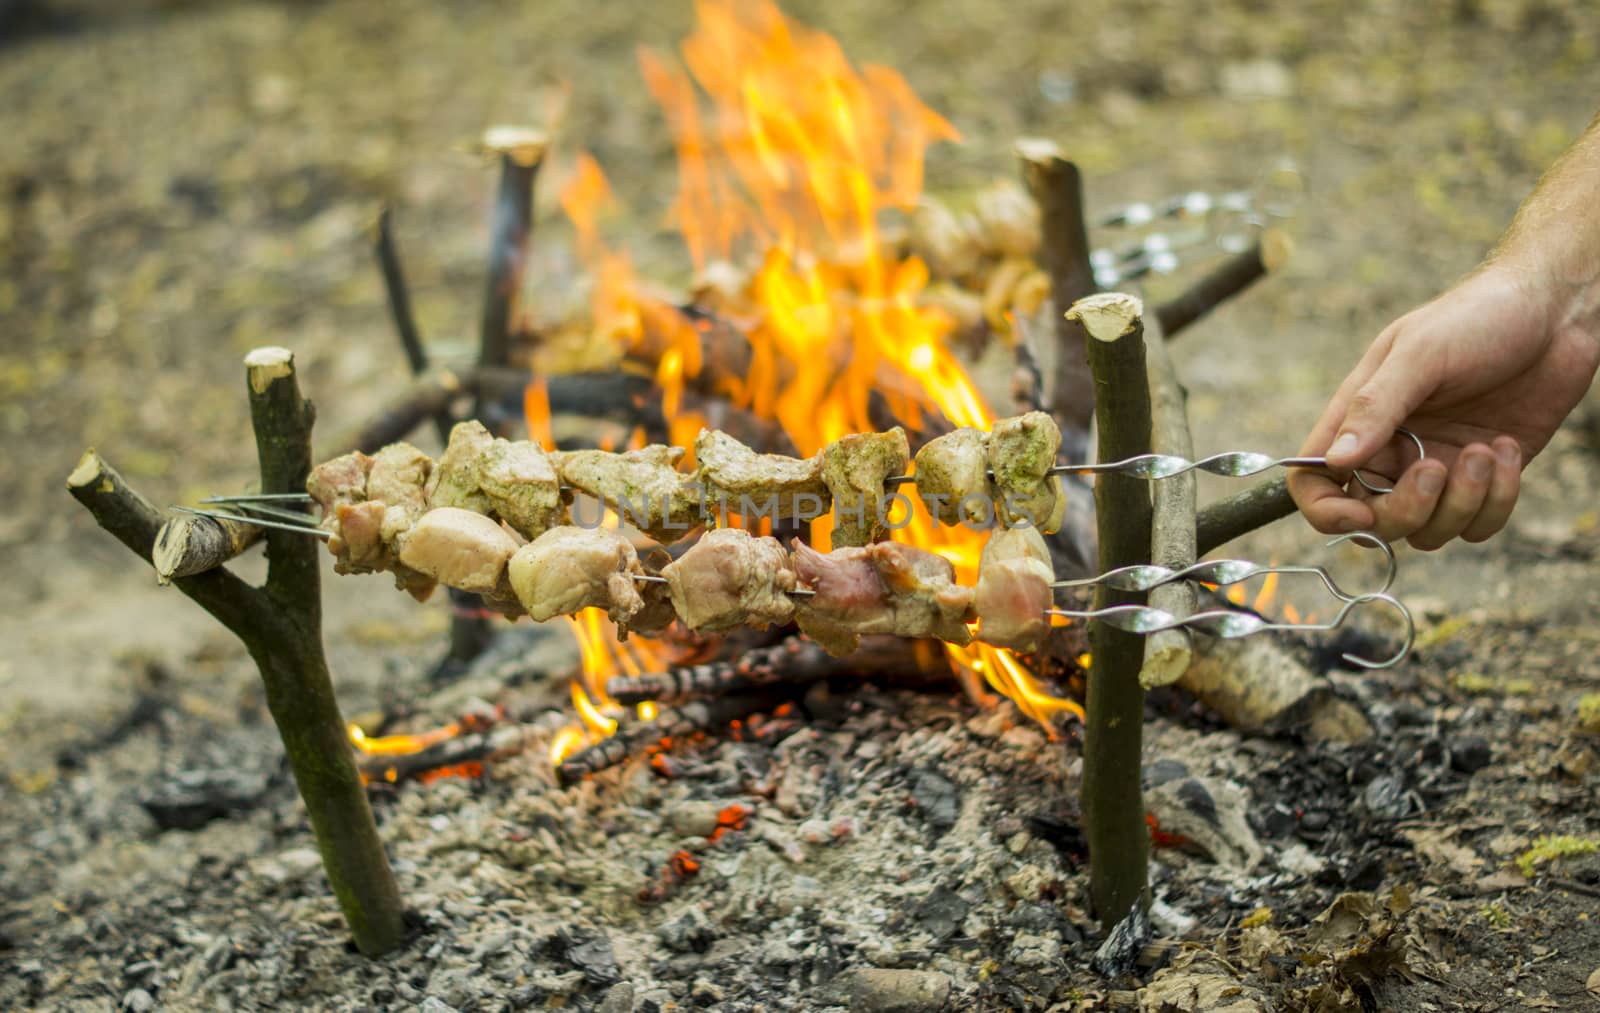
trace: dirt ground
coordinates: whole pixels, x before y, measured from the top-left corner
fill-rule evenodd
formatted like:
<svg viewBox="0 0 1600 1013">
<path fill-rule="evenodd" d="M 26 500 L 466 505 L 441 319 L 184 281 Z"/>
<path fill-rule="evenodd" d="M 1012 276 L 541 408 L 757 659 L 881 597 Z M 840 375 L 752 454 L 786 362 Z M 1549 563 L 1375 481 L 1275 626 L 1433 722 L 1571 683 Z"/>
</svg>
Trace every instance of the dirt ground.
<svg viewBox="0 0 1600 1013">
<path fill-rule="evenodd" d="M 239 360 L 260 343 L 292 347 L 325 435 L 351 429 L 405 379 L 365 231 L 382 201 L 394 203 L 421 324 L 441 360 L 472 354 L 491 175 L 467 147 L 492 122 L 546 122 L 558 108 L 556 179 L 581 147 L 598 156 L 627 207 L 630 243 L 648 268 L 681 277 L 684 263 L 660 221 L 674 186 L 669 137 L 636 72 L 635 46 L 669 48 L 690 26 L 692 5 L 396 0 L 273 3 L 35 0 L 0 7 L 0 331 L 1 547 L 9 579 L 0 585 L 0 849 L 28 873 L 0 875 L 0 1005 L 89 1009 L 124 1003 L 136 977 L 64 981 L 49 968 L 68 921 L 92 925 L 97 903 L 159 911 L 204 875 L 215 835 L 159 834 L 58 758 L 108 734 L 155 678 L 190 727 L 251 728 L 263 715 L 243 653 L 196 607 L 155 581 L 65 495 L 64 476 L 92 444 L 158 503 L 244 486 L 252 466 Z M 808 0 L 784 5 L 790 15 L 836 34 L 854 59 L 892 64 L 965 138 L 930 153 L 929 189 L 955 194 L 1012 172 L 1010 142 L 1023 135 L 1053 136 L 1083 168 L 1093 209 L 1188 190 L 1245 187 L 1287 159 L 1308 179 L 1290 266 L 1175 344 L 1201 453 L 1237 447 L 1291 453 L 1343 371 L 1386 322 L 1439 290 L 1481 258 L 1539 174 L 1595 114 L 1600 9 L 1582 0 L 1460 0 L 1451 4 L 1225 1 L 1198 13 L 1182 5 L 1107 0 L 853 4 Z M 1384 993 L 1380 1009 L 1587 1009 L 1584 982 L 1600 962 L 1589 920 L 1600 911 L 1600 865 L 1574 859 L 1555 880 L 1505 874 L 1538 834 L 1600 835 L 1592 740 L 1579 731 L 1577 699 L 1600 688 L 1595 635 L 1600 430 L 1585 411 L 1526 472 L 1524 501 L 1506 534 L 1485 545 L 1401 555 L 1400 593 L 1425 621 L 1418 661 L 1361 685 L 1379 707 L 1428 717 L 1386 726 L 1407 747 L 1479 737 L 1492 757 L 1442 801 L 1382 831 L 1388 863 L 1357 883 L 1326 883 L 1313 908 L 1283 909 L 1276 924 L 1302 929 L 1342 885 L 1386 898 L 1400 885 L 1422 899 L 1431 954 L 1450 951 L 1449 970 L 1415 970 L 1410 987 Z M 441 602 L 426 606 L 329 576 L 327 637 L 347 710 L 360 711 L 414 688 L 447 623 Z M 558 307 L 577 268 L 549 186 L 543 186 L 530 301 Z M 1232 547 L 1242 557 L 1316 558 L 1316 536 L 1294 519 Z M 63 842 L 51 822 L 77 805 L 100 813 L 93 839 Z M 161 767 L 177 744 L 112 745 L 125 769 Z M 1234 917 L 1199 927 L 1189 941 L 1233 954 L 1241 932 Z M 260 846 L 305 849 L 308 836 L 263 817 Z M 1309 998 L 1255 976 L 1273 1008 L 1315 1008 Z M 294 1002 L 352 1009 L 362 1001 L 311 984 Z M 1079 960 L 1065 970 L 1080 995 L 1106 995 Z"/>
</svg>

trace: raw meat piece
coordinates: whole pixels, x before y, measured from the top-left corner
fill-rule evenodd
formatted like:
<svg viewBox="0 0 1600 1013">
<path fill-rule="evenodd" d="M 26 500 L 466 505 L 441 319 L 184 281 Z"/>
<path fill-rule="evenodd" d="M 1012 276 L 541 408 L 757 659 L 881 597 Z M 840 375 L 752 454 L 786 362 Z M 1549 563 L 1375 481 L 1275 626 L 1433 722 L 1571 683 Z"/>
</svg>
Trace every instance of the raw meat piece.
<svg viewBox="0 0 1600 1013">
<path fill-rule="evenodd" d="M 606 608 L 613 622 L 624 629 L 644 604 L 631 576 L 642 572 L 635 549 L 627 539 L 613 530 L 562 526 L 553 528 L 515 552 L 509 564 L 508 575 L 513 589 L 531 618 L 541 622 L 558 615 L 571 615 L 590 605 Z"/>
<path fill-rule="evenodd" d="M 496 522 L 481 514 L 457 508 L 439 508 L 427 512 L 400 538 L 399 559 L 402 564 L 449 587 L 478 594 L 493 594 L 500 585 L 509 560 L 517 550 L 517 541 Z"/>
<path fill-rule="evenodd" d="M 795 605 L 786 593 L 795 587 L 795 573 L 783 548 L 773 537 L 756 537 L 741 529 L 721 528 L 706 532 L 684 555 L 663 569 L 678 618 L 690 629 L 702 633 L 729 629 L 746 623 L 761 628 L 791 621 Z"/>
<path fill-rule="evenodd" d="M 1048 634 L 1050 623 L 1044 611 L 1053 607 L 1054 600 L 1051 585 L 1054 575 L 1049 549 L 1039 531 L 1031 526 L 994 531 L 983 549 L 975 597 L 976 607 L 981 623 L 979 636 L 987 643 L 1022 651 L 1034 651 Z"/>
<path fill-rule="evenodd" d="M 392 547 L 397 544 L 397 539 L 418 520 L 427 509 L 424 487 L 433 469 L 433 460 L 410 443 L 398 442 L 380 449 L 373 457 L 366 484 L 366 493 L 368 502 L 382 502 L 386 508 L 381 526 L 381 534 L 384 542 Z"/>
<path fill-rule="evenodd" d="M 1045 412 L 1036 411 L 998 421 L 993 425 L 988 444 L 989 468 L 993 475 L 999 515 L 1004 525 L 1032 524 L 1046 534 L 1056 532 L 1064 518 L 1065 497 L 1058 494 L 1056 479 L 1047 470 L 1054 465 L 1061 438 L 1054 420 Z"/>
<path fill-rule="evenodd" d="M 333 516 L 338 505 L 358 503 L 366 499 L 366 486 L 373 459 L 365 454 L 358 451 L 342 455 L 315 467 L 307 477 L 306 490 L 321 506 L 325 521 Z"/>
<path fill-rule="evenodd" d="M 816 592 L 813 597 L 797 599 L 794 612 L 801 630 L 835 656 L 855 650 L 862 634 L 886 634 L 910 637 L 933 637 L 959 644 L 971 643 L 971 634 L 966 625 L 973 617 L 973 590 L 954 583 L 954 569 L 948 560 L 931 552 L 896 542 L 879 542 L 863 547 L 849 547 L 822 554 L 797 540 L 793 544 L 794 569 L 801 582 Z"/>
<path fill-rule="evenodd" d="M 931 514 L 944 524 L 952 526 L 963 523 L 977 527 L 993 526 L 994 515 L 987 449 L 989 435 L 980 430 L 963 427 L 930 441 L 919 450 L 915 457 L 915 488 Z"/>
<path fill-rule="evenodd" d="M 863 546 L 887 537 L 888 529 L 879 516 L 889 511 L 884 485 L 884 478 L 905 473 L 910 459 L 909 446 L 904 429 L 897 427 L 885 433 L 851 434 L 830 444 L 822 450 L 822 476 L 832 496 L 835 520 L 831 538 L 834 547 Z"/>
</svg>

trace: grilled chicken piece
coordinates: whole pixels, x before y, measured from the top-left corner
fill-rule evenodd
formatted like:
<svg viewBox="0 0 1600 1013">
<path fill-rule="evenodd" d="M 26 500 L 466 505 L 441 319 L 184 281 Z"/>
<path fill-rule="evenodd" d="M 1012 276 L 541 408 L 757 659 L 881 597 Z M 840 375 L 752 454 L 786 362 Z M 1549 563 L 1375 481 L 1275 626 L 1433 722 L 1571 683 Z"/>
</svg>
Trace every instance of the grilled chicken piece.
<svg viewBox="0 0 1600 1013">
<path fill-rule="evenodd" d="M 822 477 L 832 496 L 834 508 L 834 525 L 831 538 L 834 547 L 864 546 L 887 537 L 888 529 L 879 514 L 888 512 L 883 479 L 904 473 L 910 461 L 909 445 L 903 428 L 896 427 L 887 432 L 848 435 L 828 445 L 821 451 Z"/>
<path fill-rule="evenodd" d="M 383 541 L 392 547 L 398 544 L 396 540 L 428 510 L 424 488 L 433 468 L 433 460 L 408 442 L 398 442 L 380 449 L 373 457 L 366 488 L 368 502 L 383 502 L 385 509 L 381 530 Z"/>
<path fill-rule="evenodd" d="M 563 522 L 565 509 L 555 460 L 536 443 L 496 439 L 482 451 L 478 459 L 478 484 L 495 515 L 524 537 L 531 540 Z"/>
<path fill-rule="evenodd" d="M 963 523 L 979 527 L 992 525 L 994 512 L 987 451 L 989 435 L 981 430 L 963 427 L 929 441 L 915 455 L 915 488 L 930 513 L 942 523 L 952 526 Z"/>
<path fill-rule="evenodd" d="M 683 449 L 658 444 L 619 454 L 594 449 L 562 453 L 559 459 L 560 477 L 567 484 L 604 502 L 616 510 L 620 517 L 653 539 L 666 544 L 681 538 L 700 523 L 701 505 L 693 486 L 674 466 L 684 453 Z"/>
<path fill-rule="evenodd" d="M 1005 525 L 1031 524 L 1047 535 L 1056 531 L 1064 518 L 1065 497 L 1059 494 L 1055 477 L 1047 472 L 1055 464 L 1061 436 L 1054 420 L 1044 412 L 1035 411 L 994 423 L 988 443 L 989 470 L 993 473 L 999 517 Z"/>
<path fill-rule="evenodd" d="M 455 507 L 486 515 L 493 511 L 489 499 L 480 487 L 480 459 L 495 441 L 483 424 L 474 420 L 458 423 L 452 428 L 446 449 L 429 479 L 425 490 L 429 507 Z"/>
<path fill-rule="evenodd" d="M 571 615 L 590 605 L 606 608 L 613 622 L 623 630 L 645 605 L 631 576 L 642 572 L 635 549 L 625 537 L 612 530 L 562 526 L 551 529 L 516 551 L 509 562 L 508 574 L 513 590 L 531 618 L 541 622 L 558 615 Z"/>
<path fill-rule="evenodd" d="M 695 442 L 696 478 L 707 501 L 729 511 L 746 516 L 762 516 L 786 520 L 807 520 L 827 512 L 830 492 L 822 477 L 820 454 L 803 460 L 776 454 L 760 454 L 732 437 L 716 430 L 702 429 Z"/>
<path fill-rule="evenodd" d="M 758 628 L 792 621 L 795 605 L 786 592 L 793 590 L 797 579 L 786 552 L 775 538 L 754 536 L 742 529 L 720 528 L 707 532 L 681 557 L 663 569 L 677 615 L 689 629 L 699 632 L 716 632 L 748 623 Z"/>
<path fill-rule="evenodd" d="M 987 643 L 1022 651 L 1034 651 L 1048 634 L 1050 623 L 1045 611 L 1053 607 L 1054 600 L 1051 585 L 1054 575 L 1049 548 L 1036 527 L 1001 529 L 992 533 L 982 552 L 975 601 L 981 623 L 979 636 Z"/>
<path fill-rule="evenodd" d="M 405 566 L 452 588 L 479 594 L 492 594 L 499 588 L 509 560 L 517 550 L 517 541 L 498 523 L 483 515 L 458 508 L 439 508 L 427 512 L 399 538 L 399 561 Z"/>
<path fill-rule="evenodd" d="M 325 520 L 334 517 L 338 505 L 363 502 L 367 498 L 366 489 L 369 474 L 374 459 L 358 450 L 332 459 L 312 469 L 306 480 L 307 491 L 321 506 Z"/>
<path fill-rule="evenodd" d="M 795 602 L 795 617 L 802 631 L 834 655 L 846 655 L 857 648 L 862 634 L 887 634 L 908 637 L 933 637 L 959 644 L 970 644 L 971 636 L 966 624 L 973 618 L 973 590 L 954 583 L 954 569 L 948 560 L 931 552 L 896 542 L 879 542 L 863 547 L 849 547 L 822 554 L 796 539 L 792 564 L 801 582 L 815 591 L 815 595 Z"/>
<path fill-rule="evenodd" d="M 333 512 L 332 536 L 328 542 L 329 551 L 336 557 L 335 570 L 343 574 L 378 572 L 391 568 L 395 558 L 382 533 L 386 504 L 376 501 L 352 503 L 339 503 Z"/>
</svg>

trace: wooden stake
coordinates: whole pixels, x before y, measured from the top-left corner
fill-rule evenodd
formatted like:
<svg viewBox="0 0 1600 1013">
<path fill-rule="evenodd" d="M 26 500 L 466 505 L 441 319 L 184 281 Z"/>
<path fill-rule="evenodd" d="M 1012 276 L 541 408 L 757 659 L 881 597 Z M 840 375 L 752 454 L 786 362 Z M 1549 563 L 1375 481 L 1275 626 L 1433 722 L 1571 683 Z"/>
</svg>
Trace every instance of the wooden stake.
<svg viewBox="0 0 1600 1013">
<path fill-rule="evenodd" d="M 190 576 L 219 567 L 242 553 L 261 538 L 262 529 L 243 520 L 225 520 L 203 516 L 183 515 L 166 520 L 156 535 L 151 557 L 160 585 L 169 585 L 173 578 Z"/>
<path fill-rule="evenodd" d="M 1281 476 L 1258 483 L 1241 492 L 1212 503 L 1199 511 L 1196 524 L 1197 552 L 1202 556 L 1243 535 L 1294 513 L 1296 508 L 1287 486 L 1287 478 Z"/>
<path fill-rule="evenodd" d="M 391 229 L 391 210 L 386 206 L 380 210 L 375 229 L 374 244 L 393 320 L 413 377 L 424 375 L 429 370 L 429 358 L 412 311 L 409 290 Z M 447 443 L 453 419 L 446 400 L 438 405 L 431 414 L 441 443 Z"/>
<path fill-rule="evenodd" d="M 1142 800 L 1141 769 L 1143 691 L 1138 680 L 1145 653 L 1144 639 L 1102 623 L 1092 623 L 1089 631 L 1092 662 L 1089 669 L 1081 804 L 1090 855 L 1091 895 L 1097 916 L 1106 928 L 1116 925 L 1137 904 L 1148 903 L 1148 833 Z M 1109 293 L 1082 298 L 1067 312 L 1088 334 L 1088 357 L 1094 380 L 1099 461 L 1118 460 L 1151 451 L 1152 419 L 1141 301 L 1129 295 Z M 1106 474 L 1096 477 L 1095 494 L 1100 572 L 1150 560 L 1152 509 L 1148 482 L 1129 476 Z M 1125 604 L 1144 604 L 1146 596 L 1099 586 L 1093 603 L 1096 609 Z"/>
<path fill-rule="evenodd" d="M 1194 472 L 1152 483 L 1153 513 L 1150 562 L 1180 570 L 1196 561 L 1196 484 Z M 1145 331 L 1151 399 L 1153 452 L 1195 458 L 1184 396 L 1157 322 Z M 1167 630 L 1146 637 L 1144 659 L 1139 678 L 1143 689 L 1170 684 L 1181 677 L 1193 659 L 1192 635 L 1186 630 Z M 1197 598 L 1194 584 L 1186 580 L 1158 586 L 1149 593 L 1149 604 L 1182 618 L 1196 611 Z"/>
<path fill-rule="evenodd" d="M 331 885 L 359 950 L 372 957 L 397 947 L 404 934 L 400 896 L 358 774 L 345 725 L 337 705 L 321 640 L 319 542 L 287 531 L 265 532 L 269 562 L 267 584 L 253 588 L 223 567 L 173 579 L 172 583 L 242 640 L 261 673 L 269 708 L 281 737 Z M 311 458 L 312 406 L 300 396 L 291 353 L 281 348 L 262 348 L 246 356 L 249 397 L 259 457 L 262 493 L 303 492 Z M 161 514 L 91 449 L 68 478 L 69 492 L 110 532 L 141 558 L 150 559 L 163 521 Z"/>
<path fill-rule="evenodd" d="M 1286 233 L 1277 229 L 1266 229 L 1250 248 L 1232 256 L 1178 297 L 1156 308 L 1155 314 L 1167 340 L 1171 340 L 1186 328 L 1264 276 L 1280 269 L 1292 255 L 1293 243 Z"/>
<path fill-rule="evenodd" d="M 1052 303 L 1057 308 L 1055 369 L 1050 397 L 1050 410 L 1059 422 L 1084 432 L 1094 416 L 1095 386 L 1084 366 L 1085 334 L 1080 324 L 1064 311 L 1078 300 L 1097 291 L 1090 261 L 1081 176 L 1077 166 L 1063 157 L 1056 145 L 1047 139 L 1029 138 L 1015 144 L 1023 178 L 1040 211 L 1041 242 L 1040 260 L 1051 280 Z"/>
</svg>

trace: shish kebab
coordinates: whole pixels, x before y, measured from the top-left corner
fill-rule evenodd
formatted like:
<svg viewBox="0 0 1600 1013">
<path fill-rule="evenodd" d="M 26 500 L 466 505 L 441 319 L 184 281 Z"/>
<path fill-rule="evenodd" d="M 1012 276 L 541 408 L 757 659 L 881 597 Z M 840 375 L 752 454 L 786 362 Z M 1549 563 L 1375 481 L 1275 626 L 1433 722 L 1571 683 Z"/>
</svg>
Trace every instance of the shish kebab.
<svg viewBox="0 0 1600 1013">
<path fill-rule="evenodd" d="M 423 598 L 439 583 L 480 594 L 492 608 L 541 620 L 594 605 L 606 608 L 621 629 L 658 630 L 676 619 L 704 631 L 791 621 L 836 654 L 853 650 L 861 634 L 884 633 L 970 643 L 969 623 L 981 617 L 985 642 L 1031 650 L 1048 631 L 1053 581 L 1049 553 L 1032 518 L 1044 514 L 1047 530 L 1061 521 L 1051 470 L 1059 435 L 1048 416 L 1037 412 L 999 423 L 992 434 L 960 429 L 918 453 L 919 493 L 944 523 L 973 522 L 983 496 L 1009 490 L 996 511 L 1009 526 L 993 535 L 984 550 L 976 589 L 957 585 L 951 563 L 936 554 L 898 543 L 869 540 L 885 534 L 881 516 L 834 527 L 842 548 L 824 555 L 797 541 L 792 558 L 776 540 L 735 529 L 714 529 L 659 575 L 645 574 L 632 543 L 615 532 L 559 524 L 569 485 L 621 506 L 632 494 L 664 504 L 659 529 L 681 531 L 701 516 L 684 506 L 685 477 L 672 468 L 682 451 L 660 446 L 618 455 L 595 451 L 550 455 L 534 444 L 493 439 L 477 422 L 458 425 L 438 466 L 413 446 L 395 443 L 372 456 L 349 454 L 318 467 L 308 481 L 342 572 L 392 571 L 399 586 Z M 869 497 L 889 484 L 908 457 L 903 431 L 845 437 L 808 461 L 756 453 L 724 434 L 704 430 L 697 441 L 698 483 L 723 495 L 766 495 L 798 513 L 801 499 Z"/>
</svg>

